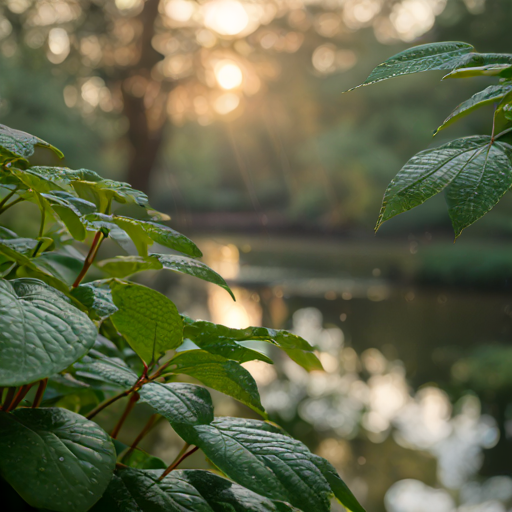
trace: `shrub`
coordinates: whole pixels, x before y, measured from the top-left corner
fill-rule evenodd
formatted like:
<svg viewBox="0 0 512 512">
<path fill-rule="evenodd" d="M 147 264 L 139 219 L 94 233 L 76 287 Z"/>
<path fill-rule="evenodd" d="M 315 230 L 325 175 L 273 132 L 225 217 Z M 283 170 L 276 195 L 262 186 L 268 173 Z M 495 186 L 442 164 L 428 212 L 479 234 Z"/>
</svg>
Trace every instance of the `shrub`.
<svg viewBox="0 0 512 512">
<path fill-rule="evenodd" d="M 21 238 L 5 227 L 0 228 L 0 475 L 32 508 L 64 512 L 139 512 L 328 511 L 333 495 L 351 512 L 364 511 L 331 465 L 267 420 L 254 379 L 241 364 L 252 359 L 272 363 L 268 357 L 239 343 L 246 340 L 259 340 L 276 345 L 307 370 L 322 368 L 310 344 L 292 333 L 259 327 L 235 329 L 181 316 L 172 302 L 158 291 L 124 279 L 143 270 L 169 270 L 197 277 L 231 291 L 224 279 L 199 260 L 201 252 L 191 240 L 160 222 L 167 218 L 149 207 L 147 196 L 125 183 L 104 179 L 91 170 L 31 166 L 29 160 L 36 146 L 46 147 L 62 157 L 62 152 L 37 137 L 0 125 L 0 187 L 6 192 L 0 203 L 0 214 L 24 201 L 37 204 L 41 217 L 39 233 L 33 238 Z M 159 418 L 168 421 L 185 445 L 176 459 L 168 468 L 157 456 L 141 451 L 137 445 Z M 263 416 L 263 420 L 215 417 L 211 397 L 206 387 L 176 380 L 182 374 L 238 400 Z M 127 416 L 139 402 L 153 407 L 154 415 L 129 447 L 115 440 Z M 128 403 L 110 436 L 94 420 L 98 413 L 123 397 Z M 94 263 L 103 239 L 110 238 L 123 247 L 136 247 L 137 255 L 121 256 Z M 176 469 L 195 450 L 202 450 L 216 471 Z M 86 241 L 90 232 L 94 233 L 87 257 L 82 258 L 72 244 Z M 105 279 L 83 282 L 92 264 L 104 271 Z M 129 205 L 139 214 L 137 219 L 116 214 L 118 205 Z M 175 252 L 165 254 L 149 253 L 154 242 Z M 187 338 L 197 346 L 195 350 L 178 350 Z"/>
</svg>

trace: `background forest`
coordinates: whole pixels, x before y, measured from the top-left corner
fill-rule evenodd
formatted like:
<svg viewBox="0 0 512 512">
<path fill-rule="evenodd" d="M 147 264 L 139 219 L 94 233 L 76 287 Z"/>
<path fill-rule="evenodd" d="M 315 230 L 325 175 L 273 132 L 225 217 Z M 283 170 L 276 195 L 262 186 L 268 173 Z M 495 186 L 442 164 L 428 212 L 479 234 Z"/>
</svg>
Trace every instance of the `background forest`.
<svg viewBox="0 0 512 512">
<path fill-rule="evenodd" d="M 504 512 L 512 510 L 511 439 L 512 290 L 511 199 L 506 195 L 494 212 L 467 230 L 455 244 L 442 197 L 388 222 L 375 237 L 372 232 L 386 185 L 408 158 L 431 143 L 432 132 L 458 103 L 486 85 L 486 79 L 438 84 L 441 74 L 418 75 L 345 94 L 341 92 L 363 81 L 374 66 L 412 44 L 449 40 L 470 42 L 481 52 L 509 52 L 512 3 L 508 0 L 307 0 L 242 2 L 223 0 L 205 2 L 138 0 L 6 0 L 0 8 L 0 122 L 48 139 L 66 154 L 65 166 L 90 168 L 108 178 L 124 179 L 151 195 L 153 207 L 172 216 L 173 227 L 196 239 L 210 265 L 228 280 L 239 300 L 235 303 L 211 286 L 146 272 L 139 279 L 159 289 L 190 315 L 235 327 L 254 325 L 291 329 L 319 347 L 326 372 L 308 375 L 285 361 L 272 367 L 256 362 L 248 363 L 272 418 L 335 465 L 368 510 L 374 512 Z M 436 143 L 472 133 L 490 134 L 492 107 L 481 110 L 436 137 Z M 5 215 L 16 232 L 32 229 L 37 217 L 12 209 Z M 158 428 L 146 442 L 155 449 L 173 442 L 167 430 Z M 217 396 L 219 414 L 253 414 Z M 48 154 L 35 155 L 43 165 L 55 163 Z M 130 418 L 133 433 L 147 418 Z M 175 454 L 161 452 L 163 460 L 172 460 Z"/>
</svg>

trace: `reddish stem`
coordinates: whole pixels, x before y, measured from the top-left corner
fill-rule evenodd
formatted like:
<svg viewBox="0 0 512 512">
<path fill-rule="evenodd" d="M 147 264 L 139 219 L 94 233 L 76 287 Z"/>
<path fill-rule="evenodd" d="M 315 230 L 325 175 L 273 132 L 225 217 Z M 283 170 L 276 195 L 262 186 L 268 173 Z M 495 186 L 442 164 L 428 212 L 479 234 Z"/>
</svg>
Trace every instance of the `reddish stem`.
<svg viewBox="0 0 512 512">
<path fill-rule="evenodd" d="M 129 389 L 118 394 L 103 402 L 86 415 L 86 419 L 91 419 L 104 409 L 113 403 L 120 399 L 129 395 L 132 391 L 132 389 Z"/>
<path fill-rule="evenodd" d="M 7 411 L 15 396 L 16 392 L 16 387 L 9 387 L 6 396 L 6 398 L 3 404 L 2 409 L 3 411 Z"/>
<path fill-rule="evenodd" d="M 144 366 L 144 370 L 142 374 L 135 384 L 129 389 L 120 393 L 105 401 L 99 405 L 86 415 L 86 418 L 91 419 L 104 409 L 113 403 L 120 399 L 129 395 L 133 392 L 138 390 L 147 380 L 147 373 L 148 369 L 147 364 L 143 362 Z"/>
<path fill-rule="evenodd" d="M 184 460 L 194 453 L 200 448 L 196 446 L 191 450 L 189 452 L 185 453 L 177 458 L 162 474 L 159 478 L 158 480 L 160 481 L 163 479 L 172 471 Z M 189 446 L 187 443 L 184 447 L 186 450 Z M 183 448 L 182 450 L 181 454 L 183 452 Z"/>
<path fill-rule="evenodd" d="M 131 396 L 123 414 L 114 428 L 110 436 L 114 439 L 116 439 L 126 419 L 132 410 L 136 403 L 140 397 L 138 393 L 136 392 L 131 395 Z"/>
<path fill-rule="evenodd" d="M 88 270 L 94 261 L 100 246 L 104 238 L 104 235 L 102 231 L 98 231 L 95 235 L 89 251 L 84 262 L 82 269 L 79 274 L 72 286 L 72 288 L 77 288 L 85 276 Z"/>
<path fill-rule="evenodd" d="M 133 442 L 129 449 L 126 453 L 123 458 L 129 456 L 136 448 L 142 439 L 146 436 L 156 423 L 159 418 L 159 414 L 153 414 L 148 421 L 142 430 Z"/>
<path fill-rule="evenodd" d="M 34 384 L 27 384 L 29 385 L 24 385 L 20 387 L 14 398 L 9 406 L 7 407 L 6 412 L 8 412 L 15 409 L 24 398 L 29 391 L 33 385 Z"/>
<path fill-rule="evenodd" d="M 48 378 L 44 379 L 42 379 L 39 383 L 38 387 L 32 406 L 32 408 L 38 408 L 40 405 L 42 401 L 47 384 L 48 380 Z"/>
</svg>

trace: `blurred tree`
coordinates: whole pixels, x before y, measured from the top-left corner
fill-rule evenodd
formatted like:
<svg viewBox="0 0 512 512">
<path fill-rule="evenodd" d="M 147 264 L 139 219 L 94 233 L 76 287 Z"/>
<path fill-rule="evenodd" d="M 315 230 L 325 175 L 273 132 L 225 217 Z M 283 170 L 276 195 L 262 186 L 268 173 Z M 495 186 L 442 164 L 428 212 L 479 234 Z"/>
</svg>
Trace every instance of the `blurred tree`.
<svg viewBox="0 0 512 512">
<path fill-rule="evenodd" d="M 303 49 L 311 65 L 310 70 L 319 76 L 350 69 L 358 59 L 347 43 L 347 34 L 371 25 L 379 42 L 411 41 L 432 28 L 437 15 L 442 14 L 448 0 L 331 0 L 265 1 L 211 0 L 196 2 L 187 0 L 6 0 L 0 11 L 0 31 L 1 49 L 4 55 L 13 55 L 19 45 L 45 49 L 49 61 L 64 68 L 77 82 L 68 84 L 63 91 L 66 104 L 88 113 L 98 111 L 123 113 L 128 120 L 127 139 L 132 150 L 125 179 L 139 189 L 148 190 L 150 178 L 169 119 L 176 125 L 193 118 L 203 125 L 211 123 L 218 116 L 231 120 L 241 114 L 248 99 L 265 91 L 267 82 L 280 77 L 280 63 L 277 54 L 291 54 Z M 468 4 L 479 4 L 478 0 L 464 0 Z"/>
</svg>

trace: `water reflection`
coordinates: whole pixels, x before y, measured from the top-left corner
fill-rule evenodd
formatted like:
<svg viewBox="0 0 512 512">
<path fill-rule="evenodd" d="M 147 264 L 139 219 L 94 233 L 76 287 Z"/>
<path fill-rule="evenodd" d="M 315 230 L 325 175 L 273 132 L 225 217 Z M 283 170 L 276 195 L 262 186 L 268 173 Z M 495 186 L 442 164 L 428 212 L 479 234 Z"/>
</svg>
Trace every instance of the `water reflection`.
<svg viewBox="0 0 512 512">
<path fill-rule="evenodd" d="M 500 433 L 495 419 L 481 410 L 481 403 L 474 394 L 460 389 L 455 394 L 441 374 L 439 361 L 447 360 L 447 375 L 455 362 L 474 368 L 456 345 L 481 344 L 500 330 L 508 336 L 500 317 L 509 322 L 507 310 L 508 297 L 458 294 L 452 289 L 426 289 L 390 279 L 389 262 L 377 255 L 363 264 L 362 257 L 351 258 L 337 248 L 315 247 L 326 259 L 315 258 L 313 268 L 306 248 L 299 249 L 290 241 L 264 253 L 256 239 L 232 241 L 201 242 L 207 264 L 228 278 L 237 298 L 235 303 L 224 290 L 207 284 L 203 301 L 190 296 L 187 312 L 193 317 L 208 319 L 233 327 L 257 325 L 291 329 L 316 347 L 325 371 L 308 373 L 278 352 L 272 353 L 276 365 L 255 361 L 244 364 L 257 381 L 263 403 L 271 418 L 309 445 L 315 452 L 329 459 L 370 510 L 396 512 L 428 512 L 512 512 L 512 478 L 493 476 L 492 462 L 481 474 L 485 451 L 497 445 Z M 236 414 L 234 402 L 218 399 L 217 414 Z M 274 347 L 255 344 L 257 350 L 272 351 Z M 481 379 L 490 380 L 491 365 Z M 466 323 L 455 315 L 462 309 Z M 409 259 L 414 257 L 407 247 L 403 248 Z M 482 328 L 494 324 L 494 332 Z M 339 261 L 341 253 L 344 259 L 341 272 Z M 184 298 L 171 297 L 182 305 Z M 433 382 L 443 382 L 443 389 Z M 337 263 L 332 265 L 329 254 Z"/>
</svg>

